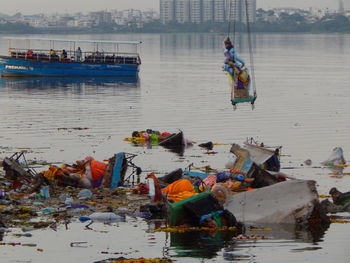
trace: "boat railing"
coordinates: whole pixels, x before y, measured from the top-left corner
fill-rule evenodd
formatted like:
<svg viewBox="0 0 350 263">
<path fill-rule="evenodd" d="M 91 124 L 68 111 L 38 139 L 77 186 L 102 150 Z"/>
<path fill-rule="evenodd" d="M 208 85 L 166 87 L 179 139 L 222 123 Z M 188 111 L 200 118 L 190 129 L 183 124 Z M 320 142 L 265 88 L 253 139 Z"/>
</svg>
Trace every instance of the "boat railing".
<svg viewBox="0 0 350 263">
<path fill-rule="evenodd" d="M 90 63 L 105 64 L 128 64 L 137 65 L 141 64 L 141 63 L 138 53 L 116 52 L 102 52 L 94 51 L 82 52 L 80 57 L 75 51 L 68 50 L 64 52 L 61 50 L 57 50 L 53 51 L 40 49 L 27 49 L 9 48 L 9 56 L 13 58 L 29 60 L 44 61 L 76 62 Z"/>
</svg>

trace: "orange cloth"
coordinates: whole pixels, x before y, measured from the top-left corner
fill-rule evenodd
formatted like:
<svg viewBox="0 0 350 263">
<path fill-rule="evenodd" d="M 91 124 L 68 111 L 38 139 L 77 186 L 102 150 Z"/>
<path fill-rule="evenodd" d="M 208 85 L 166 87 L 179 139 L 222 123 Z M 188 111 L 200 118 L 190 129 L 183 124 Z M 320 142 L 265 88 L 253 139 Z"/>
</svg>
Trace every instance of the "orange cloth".
<svg viewBox="0 0 350 263">
<path fill-rule="evenodd" d="M 177 194 L 183 192 L 195 192 L 194 188 L 192 184 L 189 180 L 185 179 L 184 179 L 173 182 L 166 187 L 162 189 L 163 192 L 170 195 Z"/>
<path fill-rule="evenodd" d="M 197 194 L 194 189 L 193 185 L 190 181 L 186 179 L 182 179 L 182 180 L 175 181 L 175 182 L 162 189 L 163 193 L 167 194 L 168 199 L 169 199 L 175 202 L 182 200 Z"/>
<path fill-rule="evenodd" d="M 92 178 L 93 180 L 97 180 L 101 179 L 104 175 L 107 168 L 108 164 L 94 160 L 91 160 L 90 163 Z"/>
<path fill-rule="evenodd" d="M 185 199 L 198 194 L 199 193 L 187 192 L 183 192 L 176 195 L 170 196 L 168 196 L 168 199 L 172 200 L 173 202 L 177 202 Z"/>
<path fill-rule="evenodd" d="M 43 173 L 44 177 L 45 177 L 50 180 L 52 181 L 56 181 L 57 183 L 58 179 L 58 176 L 57 178 L 58 173 L 62 172 L 62 169 L 56 166 L 50 166 L 47 171 L 44 171 Z"/>
</svg>

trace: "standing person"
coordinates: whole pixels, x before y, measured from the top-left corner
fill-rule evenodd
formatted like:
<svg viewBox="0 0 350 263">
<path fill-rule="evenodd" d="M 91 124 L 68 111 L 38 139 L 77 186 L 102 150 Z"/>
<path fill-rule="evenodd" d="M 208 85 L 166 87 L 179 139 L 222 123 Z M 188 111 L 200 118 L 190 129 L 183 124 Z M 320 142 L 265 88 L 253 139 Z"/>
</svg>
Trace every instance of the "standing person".
<svg viewBox="0 0 350 263">
<path fill-rule="evenodd" d="M 245 63 L 243 59 L 240 58 L 237 54 L 237 52 L 232 43 L 229 37 L 226 37 L 224 41 L 225 50 L 224 51 L 225 59 L 224 70 L 228 72 L 232 75 L 234 75 L 234 66 L 240 68 L 244 67 Z"/>
<path fill-rule="evenodd" d="M 82 53 L 82 51 L 80 47 L 78 47 L 75 54 L 75 60 L 79 62 L 81 61 Z"/>
</svg>

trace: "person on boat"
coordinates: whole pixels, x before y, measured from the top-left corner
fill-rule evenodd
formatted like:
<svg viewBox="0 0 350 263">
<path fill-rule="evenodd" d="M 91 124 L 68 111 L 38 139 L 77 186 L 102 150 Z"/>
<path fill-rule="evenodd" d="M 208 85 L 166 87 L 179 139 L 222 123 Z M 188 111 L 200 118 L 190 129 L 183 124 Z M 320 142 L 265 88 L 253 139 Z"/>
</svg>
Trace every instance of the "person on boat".
<svg viewBox="0 0 350 263">
<path fill-rule="evenodd" d="M 82 53 L 82 51 L 80 47 L 78 47 L 75 53 L 75 60 L 79 62 L 81 61 Z"/>
<path fill-rule="evenodd" d="M 33 51 L 32 50 L 28 50 L 26 54 L 27 58 L 33 58 Z"/>
<path fill-rule="evenodd" d="M 52 49 L 50 49 L 50 55 L 52 56 L 56 55 L 56 51 Z"/>
<path fill-rule="evenodd" d="M 63 48 L 61 55 L 61 59 L 66 59 L 67 57 L 67 53 Z"/>
<path fill-rule="evenodd" d="M 237 52 L 229 37 L 226 37 L 224 41 L 225 50 L 224 51 L 225 59 L 224 66 L 224 70 L 228 72 L 232 75 L 234 75 L 234 67 L 241 68 L 243 68 L 245 64 L 244 60 L 237 55 Z"/>
</svg>

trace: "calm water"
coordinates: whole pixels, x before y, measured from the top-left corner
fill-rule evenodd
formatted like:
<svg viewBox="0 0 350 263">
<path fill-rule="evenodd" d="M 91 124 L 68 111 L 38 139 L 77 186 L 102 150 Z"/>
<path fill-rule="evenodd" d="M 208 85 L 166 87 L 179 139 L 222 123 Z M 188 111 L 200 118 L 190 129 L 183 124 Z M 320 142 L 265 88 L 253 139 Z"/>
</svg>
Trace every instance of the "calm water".
<svg viewBox="0 0 350 263">
<path fill-rule="evenodd" d="M 335 146 L 343 147 L 345 158 L 350 157 L 350 101 L 350 35 L 262 34 L 253 37 L 255 70 L 258 96 L 255 109 L 251 109 L 250 104 L 240 104 L 235 112 L 230 103 L 230 91 L 226 77 L 221 68 L 223 59 L 222 48 L 223 35 L 203 34 L 146 34 L 142 35 L 111 35 L 71 36 L 71 38 L 92 39 L 141 40 L 143 44 L 140 51 L 143 64 L 138 79 L 66 79 L 62 78 L 10 79 L 0 78 L 0 159 L 26 147 L 29 151 L 28 158 L 56 162 L 73 162 L 90 154 L 99 159 L 105 159 L 120 151 L 136 153 L 135 163 L 139 165 L 146 171 L 154 170 L 161 175 L 177 168 L 184 168 L 192 163 L 197 167 L 208 165 L 222 169 L 228 157 L 230 146 L 226 145 L 214 147 L 218 154 L 208 156 L 197 146 L 187 149 L 183 157 L 158 147 L 149 148 L 135 147 L 123 141 L 132 131 L 150 128 L 172 132 L 182 129 L 187 137 L 197 142 L 243 143 L 247 137 L 252 137 L 269 145 L 283 145 L 282 166 L 285 172 L 299 178 L 317 180 L 319 194 L 327 194 L 330 188 L 335 186 L 342 191 L 350 191 L 350 176 L 332 178 L 328 169 L 304 167 L 302 163 L 307 159 L 312 159 L 314 167 L 327 158 Z M 109 232 L 105 233 L 83 230 L 84 226 L 78 223 L 70 224 L 70 229 L 56 232 L 50 230 L 33 232 L 34 238 L 23 240 L 36 244 L 45 250 L 42 254 L 32 248 L 18 247 L 0 247 L 3 257 L 0 262 L 45 262 L 64 255 L 71 262 L 88 262 L 119 256 L 101 254 L 102 251 L 125 252 L 125 257 L 155 257 L 168 256 L 181 262 L 347 262 L 350 255 L 348 248 L 350 224 L 333 224 L 323 233 L 316 235 L 275 226 L 272 232 L 257 233 L 267 236 L 268 240 L 230 242 L 232 237 L 219 234 L 215 236 L 154 233 L 147 231 L 158 222 L 147 223 L 141 220 L 130 219 L 128 223 L 121 223 L 112 226 L 96 225 L 95 230 Z M 236 45 L 241 56 L 249 63 L 246 35 L 239 35 Z M 72 248 L 68 245 L 73 241 L 88 241 L 88 248 Z M 1 41 L 1 54 L 7 54 L 7 42 Z M 17 240 L 5 235 L 4 241 Z M 89 128 L 80 131 L 72 128 Z M 350 214 L 342 214 L 345 219 Z"/>
</svg>

